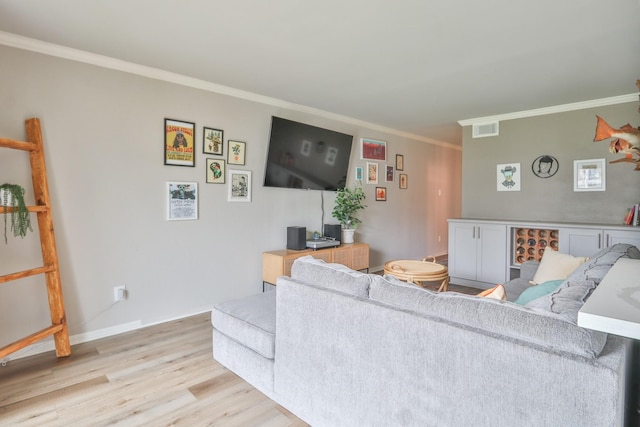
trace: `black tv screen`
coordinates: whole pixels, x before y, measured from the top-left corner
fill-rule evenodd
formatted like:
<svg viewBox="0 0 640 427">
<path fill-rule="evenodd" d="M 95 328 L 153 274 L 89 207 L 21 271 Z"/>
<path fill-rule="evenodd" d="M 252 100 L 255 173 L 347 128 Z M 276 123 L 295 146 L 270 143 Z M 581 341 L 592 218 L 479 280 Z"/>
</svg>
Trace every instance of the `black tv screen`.
<svg viewBox="0 0 640 427">
<path fill-rule="evenodd" d="M 273 187 L 322 190 L 334 190 L 345 188 L 351 151 L 353 136 L 338 132 L 273 116 L 272 121 L 265 173 L 264 187 Z"/>
</svg>

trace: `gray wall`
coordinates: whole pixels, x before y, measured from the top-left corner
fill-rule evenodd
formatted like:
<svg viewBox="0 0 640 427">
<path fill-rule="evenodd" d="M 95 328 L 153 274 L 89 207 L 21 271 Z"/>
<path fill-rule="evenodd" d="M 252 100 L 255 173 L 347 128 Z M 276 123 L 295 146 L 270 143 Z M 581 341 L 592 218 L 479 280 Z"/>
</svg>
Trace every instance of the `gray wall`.
<svg viewBox="0 0 640 427">
<path fill-rule="evenodd" d="M 471 125 L 463 128 L 463 167 L 462 216 L 468 218 L 535 220 L 620 224 L 628 208 L 635 203 L 640 202 L 640 171 L 634 171 L 634 166 L 628 163 L 612 164 L 607 163 L 624 155 L 609 153 L 609 141 L 593 142 L 596 125 L 596 113 L 617 129 L 628 122 L 636 127 L 640 125 L 637 102 L 614 105 L 500 122 L 500 136 L 471 139 Z M 573 192 L 573 160 L 606 158 L 606 192 Z M 508 163 L 521 163 L 521 192 L 497 192 L 496 187 L 496 165 Z M 558 159 L 560 167 L 558 173 L 550 178 L 542 179 L 535 176 L 532 171 L 532 162 L 539 156 L 545 154 L 551 155 Z"/>
<path fill-rule="evenodd" d="M 447 253 L 447 218 L 460 215 L 461 150 L 429 144 L 335 120 L 49 56 L 0 46 L 0 136 L 24 140 L 24 119 L 41 117 L 66 307 L 72 336 L 83 340 L 208 310 L 217 302 L 261 291 L 261 252 L 286 247 L 286 226 L 298 225 L 319 231 L 323 220 L 332 224 L 333 192 L 262 188 L 271 114 L 354 135 L 355 146 L 361 136 L 388 141 L 389 164 L 394 164 L 396 153 L 404 154 L 409 189 L 400 191 L 397 181 L 385 184 L 382 173 L 379 185 L 387 187 L 387 202 L 375 202 L 374 185 L 365 185 L 368 207 L 355 240 L 371 244 L 371 266 L 381 266 L 386 260 Z M 201 146 L 203 126 L 224 129 L 226 139 L 247 141 L 246 169 L 253 172 L 252 203 L 227 203 L 227 185 L 205 184 L 205 158 Z M 0 346 L 49 324 L 41 278 L 30 278 L 0 286 Z M 163 166 L 163 118 L 196 122 L 196 168 Z M 166 221 L 166 181 L 198 181 L 200 218 L 196 221 Z M 0 275 L 37 266 L 41 263 L 37 236 L 0 243 Z M 0 153 L 0 181 L 24 184 L 32 198 L 27 155 L 3 149 Z M 130 298 L 113 306 L 113 286 L 126 285 Z M 355 147 L 351 159 L 349 185 L 353 187 L 355 166 L 366 166 Z"/>
</svg>

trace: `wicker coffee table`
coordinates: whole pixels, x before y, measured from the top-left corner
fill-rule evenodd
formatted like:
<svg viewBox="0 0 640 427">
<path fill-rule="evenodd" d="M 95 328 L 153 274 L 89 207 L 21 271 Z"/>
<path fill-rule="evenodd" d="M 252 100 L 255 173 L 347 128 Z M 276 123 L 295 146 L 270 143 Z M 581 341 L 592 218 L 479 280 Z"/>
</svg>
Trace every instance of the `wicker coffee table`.
<svg viewBox="0 0 640 427">
<path fill-rule="evenodd" d="M 447 267 L 435 262 L 435 257 L 428 257 L 422 260 L 396 260 L 387 262 L 384 266 L 384 273 L 392 275 L 399 279 L 416 285 L 422 287 L 425 282 L 440 282 L 439 292 L 448 291 L 449 277 Z M 427 258 L 433 258 L 429 262 Z"/>
</svg>

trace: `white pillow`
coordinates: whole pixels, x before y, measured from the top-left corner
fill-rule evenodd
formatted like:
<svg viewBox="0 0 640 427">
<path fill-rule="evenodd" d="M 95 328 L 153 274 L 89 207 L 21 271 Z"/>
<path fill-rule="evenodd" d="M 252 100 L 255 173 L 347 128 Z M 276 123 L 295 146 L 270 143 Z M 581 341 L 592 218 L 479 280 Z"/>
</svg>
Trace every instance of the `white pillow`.
<svg viewBox="0 0 640 427">
<path fill-rule="evenodd" d="M 564 280 L 575 270 L 582 264 L 586 262 L 589 259 L 585 257 L 575 257 L 568 254 L 560 253 L 547 246 L 544 251 L 540 264 L 531 283 L 536 285 L 542 283 L 553 280 Z"/>
</svg>

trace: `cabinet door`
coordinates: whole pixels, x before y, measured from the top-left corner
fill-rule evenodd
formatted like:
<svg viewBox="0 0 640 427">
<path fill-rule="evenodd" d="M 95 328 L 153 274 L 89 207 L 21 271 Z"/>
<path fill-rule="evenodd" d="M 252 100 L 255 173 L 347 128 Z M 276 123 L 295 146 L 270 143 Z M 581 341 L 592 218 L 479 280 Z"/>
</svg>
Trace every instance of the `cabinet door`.
<svg viewBox="0 0 640 427">
<path fill-rule="evenodd" d="M 618 243 L 626 243 L 634 245 L 640 249 L 640 231 L 622 230 L 604 230 L 606 238 L 606 245 L 611 246 Z"/>
<path fill-rule="evenodd" d="M 507 236 L 506 225 L 479 224 L 476 238 L 479 246 L 477 257 L 477 280 L 484 282 L 496 284 L 501 284 L 506 281 L 507 261 Z"/>
<path fill-rule="evenodd" d="M 596 229 L 588 229 L 569 228 L 565 229 L 560 229 L 559 244 L 559 252 L 566 253 L 574 256 L 587 257 L 591 256 L 602 248 L 603 242 L 603 234 L 602 230 Z"/>
<path fill-rule="evenodd" d="M 477 264 L 477 253 L 478 249 L 477 242 L 477 232 L 478 227 L 472 223 L 455 223 L 451 222 L 449 229 L 449 264 L 448 266 L 450 275 L 463 279 L 476 280 Z"/>
</svg>

